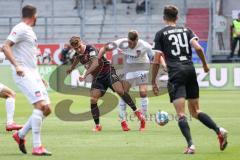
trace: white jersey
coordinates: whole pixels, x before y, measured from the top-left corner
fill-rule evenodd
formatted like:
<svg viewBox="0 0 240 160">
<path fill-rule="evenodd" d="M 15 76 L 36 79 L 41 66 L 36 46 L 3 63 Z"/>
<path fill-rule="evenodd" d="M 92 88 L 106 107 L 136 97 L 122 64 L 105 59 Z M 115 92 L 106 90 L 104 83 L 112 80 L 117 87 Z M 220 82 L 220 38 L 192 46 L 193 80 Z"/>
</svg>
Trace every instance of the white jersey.
<svg viewBox="0 0 240 160">
<path fill-rule="evenodd" d="M 139 39 L 137 44 L 135 48 L 133 49 L 129 48 L 128 45 L 128 40 L 127 38 L 123 38 L 115 41 L 114 42 L 117 46 L 118 49 L 122 51 L 125 56 L 126 60 L 126 63 L 132 64 L 133 63 L 149 63 L 153 56 L 152 46 L 148 43 L 140 39 Z"/>
<path fill-rule="evenodd" d="M 32 27 L 27 25 L 23 22 L 21 22 L 14 27 L 11 32 L 7 39 L 15 43 L 12 47 L 13 53 L 13 54 L 16 60 L 17 64 L 23 67 L 24 71 L 24 76 L 22 77 L 17 75 L 15 71 L 15 67 L 12 66 L 13 72 L 13 78 L 15 82 L 20 89 L 28 99 L 31 104 L 35 104 L 37 102 L 44 100 L 46 104 L 50 104 L 50 102 L 46 88 L 42 81 L 41 75 L 39 73 L 37 69 L 37 53 L 38 55 L 37 42 L 36 44 L 37 39 L 36 35 L 33 31 Z"/>
<path fill-rule="evenodd" d="M 12 48 L 13 54 L 16 60 L 17 64 L 27 69 L 37 69 L 37 52 L 38 54 L 37 45 L 37 39 L 36 35 L 33 30 L 32 27 L 23 22 L 21 22 L 15 26 L 12 30 L 7 39 L 15 43 Z"/>
</svg>

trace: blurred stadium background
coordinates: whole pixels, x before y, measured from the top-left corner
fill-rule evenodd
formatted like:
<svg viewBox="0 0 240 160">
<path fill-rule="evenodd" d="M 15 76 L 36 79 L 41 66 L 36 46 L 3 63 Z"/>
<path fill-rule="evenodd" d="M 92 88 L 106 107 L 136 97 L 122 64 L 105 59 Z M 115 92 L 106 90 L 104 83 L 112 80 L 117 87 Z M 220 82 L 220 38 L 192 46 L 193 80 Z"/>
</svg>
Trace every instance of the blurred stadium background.
<svg viewBox="0 0 240 160">
<path fill-rule="evenodd" d="M 127 32 L 131 29 L 138 30 L 142 39 L 152 43 L 156 32 L 165 26 L 162 18 L 164 5 L 173 4 L 179 7 L 180 13 L 179 25 L 189 26 L 200 38 L 200 42 L 206 53 L 211 69 L 209 74 L 204 74 L 198 57 L 194 54 L 193 59 L 196 64 L 199 84 L 201 88 L 207 88 L 201 91 L 201 103 L 202 109 L 210 114 L 220 124 L 230 131 L 230 146 L 224 153 L 220 153 L 216 139 L 211 132 L 195 120 L 191 120 L 191 129 L 198 145 L 198 151 L 196 156 L 187 157 L 187 159 L 200 160 L 206 159 L 223 160 L 236 159 L 239 155 L 239 126 L 240 122 L 239 115 L 240 63 L 240 58 L 236 56 L 230 59 L 226 58 L 230 55 L 230 25 L 240 10 L 240 0 L 234 0 L 110 0 L 68 0 L 0 0 L 0 45 L 4 42 L 12 27 L 20 21 L 21 9 L 25 4 L 34 4 L 38 10 L 38 21 L 34 30 L 37 34 L 39 46 L 39 71 L 47 81 L 57 66 L 61 64 L 60 55 L 65 43 L 68 43 L 69 38 L 74 35 L 79 35 L 87 43 L 93 43 L 99 48 L 102 44 L 127 36 Z M 151 159 L 186 159 L 181 153 L 185 143 L 177 127 L 177 123 L 170 123 L 164 128 L 157 127 L 154 121 L 149 121 L 146 132 L 140 134 L 136 126 L 136 122 L 129 122 L 132 129 L 131 133 L 123 134 L 117 119 L 118 109 L 101 118 L 104 129 L 102 133 L 96 135 L 91 132 L 92 121 L 81 123 L 68 122 L 60 121 L 53 113 L 46 121 L 43 128 L 43 140 L 50 149 L 54 155 L 51 159 L 116 159 L 142 160 Z M 11 133 L 4 132 L 5 118 L 4 100 L 0 100 L 0 121 L 1 127 L 0 140 L 0 159 L 34 159 L 29 155 L 23 156 L 18 152 L 16 144 L 11 138 Z M 74 102 L 70 110 L 77 113 L 89 110 L 89 98 L 53 92 L 49 92 L 53 106 L 63 99 L 73 99 Z M 23 124 L 31 113 L 31 108 L 23 94 L 17 92 L 15 121 Z M 175 115 L 174 109 L 170 103 L 167 94 L 157 97 L 151 97 L 149 111 L 154 114 L 159 108 Z M 0 63 L 0 82 L 17 91 L 18 89 L 13 81 L 9 62 L 5 60 Z M 77 74 L 66 77 L 66 82 L 75 85 L 84 85 L 89 87 L 91 85 L 77 82 Z M 112 53 L 108 53 L 107 58 L 113 62 L 122 63 L 121 59 L 112 60 Z M 26 145 L 30 149 L 31 143 L 30 139 Z M 4 59 L 4 55 L 0 53 L 0 61 Z M 137 9 L 137 3 L 141 4 Z"/>
<path fill-rule="evenodd" d="M 201 42 L 207 52 L 208 62 L 216 62 L 239 61 L 240 58 L 234 58 L 230 60 L 226 58 L 230 52 L 230 26 L 232 19 L 237 17 L 237 14 L 240 10 L 240 0 L 76 0 L 7 0 L 9 1 L 0 0 L 0 4 L 1 8 L 0 13 L 0 43 L 3 42 L 11 29 L 20 19 L 19 19 L 21 7 L 26 4 L 32 4 L 37 6 L 39 19 L 35 28 L 38 38 L 39 44 L 60 43 L 65 43 L 73 35 L 80 35 L 85 42 L 94 43 L 105 43 L 120 38 L 125 37 L 127 32 L 131 29 L 135 29 L 139 31 L 141 38 L 151 43 L 152 43 L 155 33 L 165 25 L 162 19 L 162 13 L 164 5 L 169 4 L 173 4 L 179 7 L 180 11 L 180 17 L 179 24 L 187 26 L 193 29 L 200 38 Z M 137 3 L 143 3 L 140 8 L 136 11 Z"/>
<path fill-rule="evenodd" d="M 25 4 L 32 4 L 38 7 L 38 19 L 37 24 L 34 28 L 38 38 L 39 50 L 38 62 L 41 66 L 42 74 L 48 78 L 55 66 L 62 63 L 60 59 L 61 55 L 61 51 L 72 35 L 80 35 L 83 40 L 87 43 L 93 43 L 99 48 L 103 44 L 117 39 L 126 37 L 129 30 L 134 29 L 138 30 L 141 38 L 152 44 L 155 33 L 165 25 L 162 19 L 163 15 L 163 7 L 168 4 L 175 4 L 180 10 L 179 25 L 183 25 L 192 29 L 200 37 L 200 43 L 204 49 L 207 59 L 209 63 L 221 63 L 211 65 L 212 69 L 209 78 L 210 84 L 200 84 L 201 87 L 205 87 L 229 89 L 234 89 L 239 88 L 240 84 L 239 76 L 240 72 L 238 66 L 240 57 L 235 56 L 229 60 L 231 41 L 230 30 L 230 26 L 240 10 L 240 0 L 7 0 L 0 0 L 0 44 L 4 42 L 12 27 L 20 21 L 21 9 Z M 11 75 L 9 72 L 8 61 L 4 61 L 0 63 L 2 72 L 9 75 L 8 78 L 0 78 L 1 82 L 7 85 L 12 85 Z M 194 52 L 193 59 L 196 64 L 200 63 L 199 59 Z M 108 53 L 107 58 L 112 61 L 112 53 Z M 118 58 L 115 63 L 122 63 L 122 60 Z M 213 81 L 217 83 L 212 85 Z M 237 46 L 236 53 L 239 46 Z M 3 54 L 0 53 L 1 58 Z M 200 74 L 201 68 L 198 72 Z"/>
<path fill-rule="evenodd" d="M 21 13 L 21 7 L 26 4 L 32 4 L 37 6 L 39 19 L 35 28 L 38 38 L 39 44 L 64 43 L 73 35 L 80 35 L 85 42 L 94 43 L 103 43 L 111 41 L 121 37 L 125 37 L 127 32 L 131 29 L 135 29 L 139 31 L 141 38 L 151 43 L 152 43 L 155 33 L 165 25 L 162 19 L 162 13 L 164 5 L 169 4 L 174 4 L 180 8 L 180 15 L 179 24 L 192 28 L 200 38 L 202 45 L 207 52 L 208 62 L 230 62 L 235 61 L 239 62 L 240 58 L 226 59 L 230 52 L 230 25 L 233 18 L 236 18 L 239 11 L 240 1 L 236 0 L 7 0 L 9 1 L 0 0 L 0 4 L 1 8 L 0 13 L 0 43 L 3 42 L 13 26 L 20 20 L 19 17 Z M 136 10 L 137 3 L 143 3 Z"/>
</svg>

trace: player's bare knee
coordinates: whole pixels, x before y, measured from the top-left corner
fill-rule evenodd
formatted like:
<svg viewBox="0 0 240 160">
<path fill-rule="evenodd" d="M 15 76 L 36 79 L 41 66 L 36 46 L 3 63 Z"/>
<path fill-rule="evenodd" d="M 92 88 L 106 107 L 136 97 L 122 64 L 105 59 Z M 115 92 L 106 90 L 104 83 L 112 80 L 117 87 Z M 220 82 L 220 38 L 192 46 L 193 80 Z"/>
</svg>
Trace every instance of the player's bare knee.
<svg viewBox="0 0 240 160">
<path fill-rule="evenodd" d="M 142 98 L 146 98 L 147 96 L 147 92 L 143 91 L 141 92 L 140 93 L 140 97 Z"/>
<path fill-rule="evenodd" d="M 124 90 L 119 90 L 115 92 L 117 92 L 117 93 L 120 97 L 124 95 L 125 94 Z"/>
<path fill-rule="evenodd" d="M 52 110 L 51 112 L 51 108 L 50 105 L 45 105 L 44 108 L 43 115 L 46 117 L 51 114 Z"/>
<path fill-rule="evenodd" d="M 94 97 L 91 97 L 90 101 L 91 99 L 91 104 L 96 104 L 98 102 L 98 98 Z"/>
<path fill-rule="evenodd" d="M 13 91 L 9 94 L 9 98 L 11 98 L 15 99 L 16 97 L 16 93 Z"/>
<path fill-rule="evenodd" d="M 185 113 L 177 113 L 178 117 L 178 119 L 182 117 L 185 117 Z"/>
<path fill-rule="evenodd" d="M 198 115 L 197 112 L 193 111 L 194 112 L 190 112 L 191 116 L 196 119 L 197 119 Z"/>
</svg>

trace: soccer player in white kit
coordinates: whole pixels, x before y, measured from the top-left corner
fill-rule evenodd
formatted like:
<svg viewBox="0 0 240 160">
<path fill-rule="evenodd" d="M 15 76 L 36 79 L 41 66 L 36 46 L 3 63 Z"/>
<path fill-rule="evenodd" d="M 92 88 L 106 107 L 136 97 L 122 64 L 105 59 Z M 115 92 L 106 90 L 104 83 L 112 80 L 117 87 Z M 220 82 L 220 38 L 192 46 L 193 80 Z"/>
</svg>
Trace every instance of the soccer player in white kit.
<svg viewBox="0 0 240 160">
<path fill-rule="evenodd" d="M 14 115 L 15 105 L 15 99 L 16 93 L 11 89 L 1 83 L 0 84 L 0 98 L 2 98 L 6 99 L 5 106 L 6 104 L 7 118 L 6 131 L 18 130 L 22 128 L 22 126 L 15 123 L 13 119 Z M 1 47 L 0 50 L 1 52 Z"/>
<path fill-rule="evenodd" d="M 20 149 L 22 153 L 26 154 L 27 152 L 25 146 L 25 137 L 30 130 L 32 130 L 33 140 L 33 147 L 32 154 L 41 156 L 44 155 L 51 155 L 51 153 L 49 152 L 42 146 L 41 141 L 40 133 L 43 119 L 48 116 L 51 112 L 50 106 L 50 102 L 46 88 L 47 84 L 41 77 L 38 71 L 37 64 L 37 38 L 32 28 L 36 24 L 37 14 L 37 9 L 33 6 L 27 5 L 22 8 L 22 21 L 14 27 L 9 35 L 2 48 L 6 58 L 10 61 L 12 65 L 13 77 L 17 85 L 30 102 L 34 107 L 32 114 L 21 130 L 17 131 L 13 134 L 13 137 L 18 144 Z"/>
<path fill-rule="evenodd" d="M 123 83 L 125 91 L 129 91 L 130 87 L 135 85 L 139 86 L 140 103 L 142 115 L 147 116 L 148 100 L 147 94 L 148 74 L 149 72 L 151 59 L 154 57 L 151 45 L 143 40 L 139 39 L 138 31 L 134 30 L 130 30 L 128 34 L 128 38 L 125 38 L 119 39 L 108 45 L 107 45 L 100 50 L 99 55 L 103 55 L 106 51 L 110 51 L 117 48 L 119 50 L 124 54 L 125 58 L 124 67 L 123 66 L 124 72 Z M 128 131 L 130 130 L 127 124 L 126 119 L 126 103 L 121 99 L 119 102 L 119 115 L 121 119 L 121 124 L 123 131 Z"/>
</svg>

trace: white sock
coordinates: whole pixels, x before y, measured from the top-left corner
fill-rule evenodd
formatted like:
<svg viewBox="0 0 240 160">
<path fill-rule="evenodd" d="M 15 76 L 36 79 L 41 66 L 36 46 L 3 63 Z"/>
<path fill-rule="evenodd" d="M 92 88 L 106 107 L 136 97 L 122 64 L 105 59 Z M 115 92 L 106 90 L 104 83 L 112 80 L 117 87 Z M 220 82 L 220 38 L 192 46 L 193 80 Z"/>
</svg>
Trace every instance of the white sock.
<svg viewBox="0 0 240 160">
<path fill-rule="evenodd" d="M 28 121 L 24 124 L 23 128 L 19 130 L 18 134 L 21 139 L 23 139 L 32 128 L 32 117 L 33 116 L 29 117 Z"/>
<path fill-rule="evenodd" d="M 121 121 L 125 121 L 126 119 L 126 104 L 121 98 L 119 101 L 119 115 L 121 119 Z"/>
<path fill-rule="evenodd" d="M 6 101 L 6 105 L 7 119 L 7 124 L 14 122 L 13 121 L 14 112 L 15 108 L 15 99 L 13 98 L 7 98 Z"/>
<path fill-rule="evenodd" d="M 147 116 L 148 102 L 148 97 L 143 97 L 145 98 L 140 98 L 141 104 L 140 103 L 141 107 L 141 111 L 142 115 L 146 117 Z"/>
<path fill-rule="evenodd" d="M 32 119 L 32 129 L 33 143 L 33 147 L 35 148 L 41 146 L 41 138 L 40 136 L 42 123 L 43 117 L 43 112 L 41 110 L 35 109 L 33 110 Z"/>
</svg>

